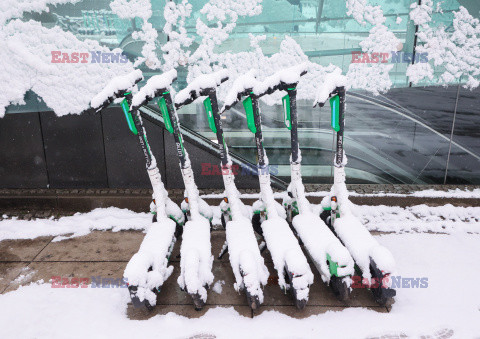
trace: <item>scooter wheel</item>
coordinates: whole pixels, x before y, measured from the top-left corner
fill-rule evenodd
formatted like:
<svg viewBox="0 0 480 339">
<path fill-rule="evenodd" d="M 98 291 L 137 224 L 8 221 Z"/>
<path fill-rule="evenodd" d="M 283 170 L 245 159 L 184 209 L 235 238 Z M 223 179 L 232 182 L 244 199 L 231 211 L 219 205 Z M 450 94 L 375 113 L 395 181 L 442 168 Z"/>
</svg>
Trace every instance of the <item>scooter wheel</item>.
<svg viewBox="0 0 480 339">
<path fill-rule="evenodd" d="M 334 293 L 337 299 L 341 301 L 345 301 L 349 299 L 350 295 L 350 289 L 351 288 L 347 287 L 347 284 L 342 277 L 338 277 L 334 275 L 332 275 L 330 282 L 330 287 Z"/>
</svg>

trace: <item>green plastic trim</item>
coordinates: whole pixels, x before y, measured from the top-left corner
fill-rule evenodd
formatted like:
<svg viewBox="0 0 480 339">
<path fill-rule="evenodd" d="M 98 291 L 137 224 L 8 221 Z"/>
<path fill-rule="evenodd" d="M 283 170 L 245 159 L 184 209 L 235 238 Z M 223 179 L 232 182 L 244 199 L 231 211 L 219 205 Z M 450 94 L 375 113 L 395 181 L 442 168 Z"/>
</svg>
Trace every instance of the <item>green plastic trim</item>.
<svg viewBox="0 0 480 339">
<path fill-rule="evenodd" d="M 177 221 L 177 217 L 176 219 L 175 216 L 171 215 L 168 215 L 168 219 L 169 218 L 178 224 L 178 225 L 183 226 L 184 224 L 185 223 L 180 223 L 178 219 Z"/>
<path fill-rule="evenodd" d="M 330 274 L 339 277 L 343 277 L 338 274 L 338 268 L 344 268 L 347 266 L 345 265 L 338 265 L 338 263 L 333 261 L 328 253 L 327 254 L 327 262 L 328 260 Z"/>
<path fill-rule="evenodd" d="M 180 147 L 181 145 L 182 154 L 185 155 L 185 151 L 183 143 L 183 138 L 181 133 L 180 133 L 179 137 Z"/>
<path fill-rule="evenodd" d="M 145 143 L 147 147 L 147 149 L 150 155 L 152 155 L 152 154 L 149 144 L 145 135 L 143 137 Z"/>
<path fill-rule="evenodd" d="M 292 212 L 296 214 L 300 213 L 299 212 L 298 205 L 297 201 L 294 201 L 292 204 Z"/>
<path fill-rule="evenodd" d="M 330 99 L 331 113 L 331 126 L 337 133 L 340 129 L 339 120 L 339 113 L 340 99 L 338 95 L 336 95 Z"/>
<path fill-rule="evenodd" d="M 250 131 L 255 134 L 257 132 L 254 120 L 253 104 L 252 99 L 250 96 L 243 100 L 243 105 L 246 113 L 247 119 L 247 124 Z"/>
<path fill-rule="evenodd" d="M 217 133 L 217 129 L 216 129 L 212 106 L 211 102 L 210 97 L 207 97 L 203 102 L 207 115 L 208 122 L 209 126 L 212 131 L 212 132 Z"/>
<path fill-rule="evenodd" d="M 284 113 L 284 123 L 288 130 L 291 130 L 292 128 L 290 110 L 290 99 L 288 94 L 282 98 L 282 101 Z"/>
<path fill-rule="evenodd" d="M 338 272 L 338 264 L 335 262 L 333 262 L 329 254 L 327 252 L 327 259 L 329 266 L 329 270 L 331 275 L 337 276 Z"/>
<path fill-rule="evenodd" d="M 128 103 L 126 99 L 123 99 L 121 103 L 121 107 L 125 115 L 125 117 L 127 121 L 128 126 L 130 130 L 133 134 L 138 135 L 138 132 L 135 126 L 135 125 Z"/>
<path fill-rule="evenodd" d="M 166 128 L 169 133 L 173 134 L 174 130 L 172 124 L 166 101 L 164 97 L 161 97 L 158 101 L 158 105 L 162 114 L 162 115 L 164 122 Z"/>
</svg>

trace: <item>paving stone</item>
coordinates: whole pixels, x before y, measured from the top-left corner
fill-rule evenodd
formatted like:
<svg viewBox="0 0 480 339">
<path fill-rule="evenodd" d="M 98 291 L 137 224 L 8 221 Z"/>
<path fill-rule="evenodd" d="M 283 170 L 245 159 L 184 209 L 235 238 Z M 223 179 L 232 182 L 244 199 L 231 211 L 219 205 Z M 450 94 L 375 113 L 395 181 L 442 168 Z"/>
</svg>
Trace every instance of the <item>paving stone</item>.
<svg viewBox="0 0 480 339">
<path fill-rule="evenodd" d="M 378 306 L 369 290 L 365 289 L 352 289 L 349 300 L 345 301 L 338 301 L 330 287 L 322 281 L 320 276 L 314 265 L 310 264 L 312 271 L 314 274 L 314 283 L 310 287 L 309 299 L 307 305 L 310 306 L 320 306 L 343 307 L 351 307 L 364 306 L 374 307 Z"/>
<path fill-rule="evenodd" d="M 35 261 L 128 261 L 138 250 L 145 235 L 142 231 L 122 231 L 118 232 L 104 231 L 94 231 L 87 235 L 57 242 L 51 242 L 39 255 Z"/>
<path fill-rule="evenodd" d="M 0 242 L 0 261 L 4 262 L 21 261 L 29 261 L 33 260 L 46 245 L 50 242 L 53 237 L 39 237 L 34 239 L 5 240 Z"/>
<path fill-rule="evenodd" d="M 11 283 L 7 288 L 6 292 L 17 289 L 20 285 L 24 285 L 41 280 L 47 283 L 51 281 L 52 277 L 57 277 L 68 278 L 70 283 L 71 278 L 88 278 L 88 283 L 92 284 L 92 277 L 96 277 L 96 279 L 109 278 L 118 279 L 122 279 L 126 263 L 119 262 L 32 262 L 28 267 L 28 269 L 25 274 L 26 278 L 20 281 Z"/>
<path fill-rule="evenodd" d="M 28 263 L 0 263 L 0 293 L 4 293 L 10 285 L 17 277 L 20 274 L 27 268 Z"/>
<path fill-rule="evenodd" d="M 248 306 L 245 293 L 243 291 L 237 292 L 234 288 L 235 279 L 232 268 L 229 262 L 214 262 L 212 271 L 214 275 L 214 284 L 218 282 L 223 282 L 222 287 L 221 293 L 218 293 L 213 290 L 213 286 L 209 289 L 208 294 L 207 304 L 220 305 L 241 305 Z"/>
<path fill-rule="evenodd" d="M 214 275 L 214 283 L 218 281 L 224 281 L 222 288 L 222 293 L 217 293 L 212 289 L 213 283 L 207 291 L 207 305 L 242 305 L 247 306 L 245 294 L 234 291 L 233 284 L 235 280 L 229 263 L 217 262 L 213 262 L 212 272 Z M 177 280 L 180 274 L 180 262 L 171 262 L 171 264 L 174 268 L 172 274 L 163 285 L 160 293 L 157 298 L 157 305 L 194 305 L 191 298 L 186 291 L 182 291 L 178 285 Z"/>
</svg>

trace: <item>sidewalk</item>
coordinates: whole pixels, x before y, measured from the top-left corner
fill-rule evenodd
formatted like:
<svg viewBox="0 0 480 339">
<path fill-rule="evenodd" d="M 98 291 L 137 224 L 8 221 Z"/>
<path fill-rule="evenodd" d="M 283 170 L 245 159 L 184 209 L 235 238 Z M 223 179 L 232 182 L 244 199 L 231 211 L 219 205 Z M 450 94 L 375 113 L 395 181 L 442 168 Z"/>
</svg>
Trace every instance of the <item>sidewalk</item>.
<svg viewBox="0 0 480 339">
<path fill-rule="evenodd" d="M 125 267 L 128 261 L 137 250 L 144 236 L 143 232 L 133 231 L 109 232 L 95 231 L 86 236 L 52 243 L 53 237 L 44 237 L 31 240 L 7 240 L 0 242 L 0 276 L 4 277 L 0 282 L 0 290 L 2 294 L 16 289 L 20 284 L 24 285 L 42 279 L 47 283 L 53 276 L 87 278 L 100 276 L 106 278 L 122 278 Z M 264 311 L 273 309 L 295 318 L 302 318 L 332 310 L 341 310 L 348 307 L 367 307 L 379 312 L 387 312 L 387 308 L 378 306 L 368 290 L 356 288 L 352 293 L 352 298 L 346 303 L 336 300 L 333 294 L 322 281 L 313 265 L 312 270 L 315 274 L 314 284 L 310 287 L 310 297 L 306 308 L 300 311 L 295 308 L 290 295 L 285 295 L 276 282 L 275 272 L 268 249 L 262 254 L 271 275 L 268 284 L 264 289 L 265 300 L 259 311 L 254 314 L 247 305 L 245 296 L 236 292 L 233 287 L 234 278 L 227 253 L 220 261 L 217 257 L 225 240 L 225 231 L 213 231 L 211 236 L 212 253 L 215 257 L 213 265 L 214 282 L 223 281 L 221 293 L 217 293 L 220 289 L 214 288 L 217 292 L 210 288 L 206 307 L 200 313 L 194 310 L 190 297 L 179 288 L 176 280 L 179 275 L 179 250 L 181 241 L 177 241 L 171 259 L 174 271 L 163 287 L 158 300 L 156 309 L 151 314 L 135 308 L 130 304 L 128 308 L 128 316 L 132 319 L 146 319 L 158 314 L 172 312 L 189 317 L 199 317 L 212 307 L 221 306 L 233 306 L 240 314 L 250 317 L 260 314 Z"/>
<path fill-rule="evenodd" d="M 477 321 L 480 295 L 476 289 L 458 289 L 458 272 L 468 272 L 467 283 L 480 279 L 477 268 L 480 255 L 478 244 L 480 233 L 480 190 L 473 186 L 468 190 L 458 187 L 436 191 L 401 189 L 390 191 L 359 187 L 360 192 L 350 186 L 351 200 L 356 202 L 358 216 L 379 242 L 392 252 L 397 266 L 396 278 L 405 279 L 428 279 L 428 288 L 399 285 L 395 302 L 390 310 L 376 305 L 368 289 L 353 289 L 349 302 L 339 302 L 320 278 L 315 267 L 310 263 L 315 276 L 306 308 L 300 311 L 294 307 L 291 296 L 283 293 L 278 286 L 269 250 L 262 254 L 271 277 L 264 289 L 265 299 L 259 310 L 252 312 L 247 305 L 245 295 L 233 289 L 234 278 L 227 253 L 220 261 L 217 257 L 225 240 L 225 231 L 217 224 L 211 234 L 214 282 L 208 292 L 207 304 L 202 311 L 195 311 L 189 296 L 178 287 L 180 239 L 176 242 L 170 263 L 175 268 L 159 294 L 156 308 L 151 313 L 132 307 L 125 288 L 93 288 L 93 279 L 121 279 L 128 261 L 138 249 L 144 237 L 143 229 L 150 224 L 151 215 L 114 208 L 102 209 L 57 220 L 47 219 L 70 215 L 80 210 L 39 208 L 35 210 L 13 209 L 1 211 L 0 248 L 0 312 L 10 334 L 22 330 L 32 334 L 39 330 L 50 334 L 74 331 L 77 335 L 90 333 L 84 324 L 95 323 L 100 333 L 127 338 L 139 333 L 151 336 L 169 332 L 171 337 L 188 338 L 242 337 L 263 337 L 332 337 L 341 334 L 345 337 L 378 338 L 428 337 L 433 338 L 469 337 L 480 332 Z M 87 202 L 83 207 L 117 197 L 110 191 L 88 193 L 48 190 L 55 198 Z M 149 203 L 149 191 L 117 191 L 125 196 L 124 204 L 137 199 L 144 213 Z M 202 191 L 203 196 L 214 209 L 215 224 L 219 223 L 218 206 L 222 191 Z M 66 285 L 74 278 L 87 278 L 89 288 L 52 288 L 51 280 L 66 279 L 55 284 Z M 256 190 L 243 191 L 242 201 L 250 205 L 256 198 Z M 322 190 L 309 188 L 309 201 L 320 203 Z M 181 191 L 169 191 L 170 196 L 178 202 L 182 199 Z M 432 321 L 428 325 L 421 321 L 427 313 Z M 35 197 L 24 193 L 18 199 Z M 0 200 L 7 198 L 0 191 Z M 74 232 L 77 237 L 66 239 Z"/>
</svg>

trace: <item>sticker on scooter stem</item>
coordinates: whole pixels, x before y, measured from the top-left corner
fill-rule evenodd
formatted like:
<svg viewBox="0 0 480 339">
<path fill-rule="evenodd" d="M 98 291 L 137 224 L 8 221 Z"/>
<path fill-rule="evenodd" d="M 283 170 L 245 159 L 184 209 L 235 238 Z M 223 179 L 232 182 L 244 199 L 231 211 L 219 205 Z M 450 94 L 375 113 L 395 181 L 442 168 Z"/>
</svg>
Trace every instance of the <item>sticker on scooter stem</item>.
<svg viewBox="0 0 480 339">
<path fill-rule="evenodd" d="M 282 98 L 282 102 L 284 111 L 284 123 L 288 130 L 291 130 L 292 128 L 291 120 L 290 107 L 290 99 L 288 94 Z"/>
<path fill-rule="evenodd" d="M 339 120 L 339 115 L 340 97 L 337 95 L 330 99 L 331 113 L 331 126 L 337 133 L 340 129 Z"/>
<path fill-rule="evenodd" d="M 247 119 L 247 124 L 250 131 L 255 134 L 257 130 L 255 125 L 253 107 L 252 99 L 249 95 L 243 102 L 243 105 L 246 113 Z"/>
<path fill-rule="evenodd" d="M 121 103 L 121 106 L 126 118 L 128 126 L 130 130 L 133 134 L 138 135 L 138 132 L 135 126 L 132 115 L 130 111 L 127 99 L 123 99 Z"/>
<path fill-rule="evenodd" d="M 172 125 L 165 98 L 162 96 L 158 101 L 158 105 L 162 114 L 162 115 L 166 129 L 168 129 L 166 130 L 172 134 L 173 134 L 174 130 Z"/>
<path fill-rule="evenodd" d="M 215 133 L 217 133 L 217 129 L 216 128 L 214 119 L 212 106 L 210 98 L 211 97 L 207 97 L 203 102 L 205 109 L 206 109 L 208 122 L 210 129 Z"/>
</svg>

